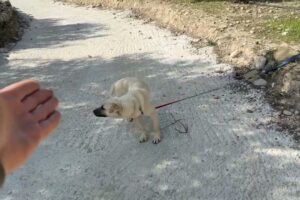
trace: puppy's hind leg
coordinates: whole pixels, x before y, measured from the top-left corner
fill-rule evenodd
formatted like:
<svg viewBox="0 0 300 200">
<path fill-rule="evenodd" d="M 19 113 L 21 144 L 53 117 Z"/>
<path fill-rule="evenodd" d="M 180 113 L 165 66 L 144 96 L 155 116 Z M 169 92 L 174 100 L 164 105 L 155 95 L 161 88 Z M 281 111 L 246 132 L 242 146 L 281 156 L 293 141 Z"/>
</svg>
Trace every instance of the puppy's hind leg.
<svg viewBox="0 0 300 200">
<path fill-rule="evenodd" d="M 141 120 L 139 116 L 138 118 L 134 118 L 133 121 L 137 128 L 140 129 L 141 133 L 140 137 L 139 138 L 139 142 L 142 143 L 147 141 L 147 135 L 146 131 L 143 126 L 141 122 Z"/>
</svg>

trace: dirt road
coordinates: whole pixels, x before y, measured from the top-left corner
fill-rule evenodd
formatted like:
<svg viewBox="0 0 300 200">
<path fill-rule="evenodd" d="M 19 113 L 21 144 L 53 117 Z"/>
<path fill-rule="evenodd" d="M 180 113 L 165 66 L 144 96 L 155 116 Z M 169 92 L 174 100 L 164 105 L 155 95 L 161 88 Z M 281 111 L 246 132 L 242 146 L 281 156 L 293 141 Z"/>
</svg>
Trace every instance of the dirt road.
<svg viewBox="0 0 300 200">
<path fill-rule="evenodd" d="M 300 155 L 299 148 L 286 133 L 277 131 L 275 126 L 271 125 L 272 116 L 277 114 L 263 101 L 260 93 L 238 83 L 231 78 L 230 66 L 223 64 L 217 64 L 215 56 L 210 47 L 197 50 L 188 45 L 191 39 L 184 36 L 174 36 L 168 31 L 129 17 L 130 13 L 69 6 L 47 0 L 11 0 L 13 5 L 34 18 L 24 37 L 8 55 L 7 62 L 1 60 L 0 77 L 0 86 L 5 85 L 21 79 L 34 77 L 55 90 L 61 102 L 62 124 L 55 134 L 45 142 L 28 163 L 20 170 L 8 178 L 5 186 L 0 195 L 1 200 L 109 200 L 162 199 L 173 200 L 212 199 L 225 200 L 300 199 Z M 150 142 L 139 144 L 131 125 L 124 121 L 96 118 L 91 111 L 104 100 L 111 84 L 118 79 L 127 76 L 135 76 L 144 77 L 153 90 L 153 103 L 160 104 L 181 97 L 217 88 L 225 88 L 159 110 L 163 139 L 160 144 L 154 145 Z M 179 123 L 172 123 L 179 119 L 188 129 L 188 133 L 181 133 L 184 127 Z"/>
</svg>

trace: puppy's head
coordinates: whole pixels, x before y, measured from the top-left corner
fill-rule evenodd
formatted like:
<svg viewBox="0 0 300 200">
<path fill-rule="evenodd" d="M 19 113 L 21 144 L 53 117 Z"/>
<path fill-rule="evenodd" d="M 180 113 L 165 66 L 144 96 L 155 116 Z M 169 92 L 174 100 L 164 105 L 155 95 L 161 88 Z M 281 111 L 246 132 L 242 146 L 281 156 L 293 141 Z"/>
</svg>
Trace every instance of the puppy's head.
<svg viewBox="0 0 300 200">
<path fill-rule="evenodd" d="M 123 109 L 122 106 L 119 102 L 115 101 L 111 101 L 111 102 L 104 103 L 101 107 L 98 108 L 93 111 L 94 115 L 98 117 L 107 117 L 118 118 L 122 118 L 122 113 Z"/>
</svg>

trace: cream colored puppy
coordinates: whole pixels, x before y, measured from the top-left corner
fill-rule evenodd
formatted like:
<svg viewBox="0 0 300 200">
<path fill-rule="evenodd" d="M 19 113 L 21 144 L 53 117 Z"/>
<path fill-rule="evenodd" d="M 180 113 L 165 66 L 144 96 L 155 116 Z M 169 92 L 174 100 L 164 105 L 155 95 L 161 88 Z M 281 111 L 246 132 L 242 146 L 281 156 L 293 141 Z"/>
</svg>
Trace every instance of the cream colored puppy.
<svg viewBox="0 0 300 200">
<path fill-rule="evenodd" d="M 150 102 L 150 90 L 147 84 L 143 81 L 137 78 L 129 77 L 118 80 L 118 81 L 113 84 L 110 92 L 111 96 L 107 101 L 98 108 L 93 111 L 96 116 L 101 117 L 105 117 L 120 118 L 129 120 L 134 122 L 141 131 L 140 142 L 145 142 L 147 139 L 147 135 L 146 131 L 141 122 L 141 115 L 149 116 L 152 120 L 153 124 L 153 133 L 152 131 L 153 139 L 152 143 L 156 144 L 160 142 L 160 129 L 158 116 L 154 106 Z"/>
</svg>

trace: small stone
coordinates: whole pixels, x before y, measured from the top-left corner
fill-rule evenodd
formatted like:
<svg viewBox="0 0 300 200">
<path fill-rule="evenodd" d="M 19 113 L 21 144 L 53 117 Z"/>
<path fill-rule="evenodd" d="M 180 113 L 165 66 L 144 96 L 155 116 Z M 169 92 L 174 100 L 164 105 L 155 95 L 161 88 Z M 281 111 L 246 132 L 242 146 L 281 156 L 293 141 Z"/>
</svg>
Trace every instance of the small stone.
<svg viewBox="0 0 300 200">
<path fill-rule="evenodd" d="M 274 81 L 271 85 L 271 86 L 273 89 L 275 85 Z"/>
<path fill-rule="evenodd" d="M 286 99 L 282 99 L 281 101 L 280 99 L 280 104 L 284 105 L 285 103 L 286 105 L 287 101 Z"/>
<path fill-rule="evenodd" d="M 243 75 L 246 80 L 254 80 L 252 79 L 256 80 L 259 79 L 259 72 L 256 70 L 252 70 Z"/>
<path fill-rule="evenodd" d="M 250 109 L 245 110 L 248 112 L 246 113 L 253 113 L 254 111 Z"/>
<path fill-rule="evenodd" d="M 283 114 L 287 116 L 291 116 L 292 114 L 293 113 L 287 110 L 285 110 L 284 109 Z"/>
<path fill-rule="evenodd" d="M 263 56 L 259 56 L 255 59 L 254 64 L 255 62 L 255 68 L 258 69 L 262 69 L 265 65 L 267 61 L 267 59 Z"/>
<path fill-rule="evenodd" d="M 230 58 L 235 58 L 239 56 L 242 52 L 240 50 L 236 50 L 234 51 L 230 54 Z"/>
<path fill-rule="evenodd" d="M 258 13 L 262 13 L 262 9 L 259 8 L 257 11 Z"/>
<path fill-rule="evenodd" d="M 297 115 L 299 114 L 299 111 L 297 110 L 296 109 L 294 113 Z"/>
<path fill-rule="evenodd" d="M 251 30 L 250 33 L 253 34 L 256 32 L 253 30 Z"/>
<path fill-rule="evenodd" d="M 257 80 L 256 80 L 252 83 L 256 86 L 263 86 L 267 85 L 267 81 L 263 79 L 259 79 Z"/>
</svg>

